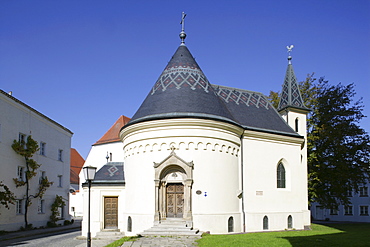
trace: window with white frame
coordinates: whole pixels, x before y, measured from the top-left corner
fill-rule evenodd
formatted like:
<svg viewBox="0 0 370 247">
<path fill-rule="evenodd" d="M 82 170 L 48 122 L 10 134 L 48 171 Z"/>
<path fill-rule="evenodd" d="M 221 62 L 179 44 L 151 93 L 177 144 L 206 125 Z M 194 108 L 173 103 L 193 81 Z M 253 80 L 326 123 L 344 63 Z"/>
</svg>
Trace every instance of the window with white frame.
<svg viewBox="0 0 370 247">
<path fill-rule="evenodd" d="M 369 214 L 369 210 L 368 212 L 369 206 L 360 206 L 360 215 L 363 216 L 368 216 Z"/>
<path fill-rule="evenodd" d="M 59 161 L 63 161 L 63 151 L 64 150 L 60 149 L 58 151 L 58 159 Z"/>
<path fill-rule="evenodd" d="M 361 197 L 368 197 L 368 187 L 366 186 L 362 186 L 364 187 L 360 187 L 360 192 L 359 190 L 360 196 Z"/>
<path fill-rule="evenodd" d="M 41 155 L 45 156 L 46 154 L 46 143 L 44 142 L 40 142 L 40 155 Z"/>
<path fill-rule="evenodd" d="M 295 120 L 295 131 L 298 132 L 299 130 L 299 120 L 297 117 Z"/>
<path fill-rule="evenodd" d="M 26 135 L 22 133 L 19 133 L 19 140 L 20 144 L 21 142 L 26 143 Z"/>
<path fill-rule="evenodd" d="M 58 212 L 61 220 L 62 219 L 64 218 L 64 207 L 59 207 L 58 210 Z"/>
<path fill-rule="evenodd" d="M 40 199 L 38 203 L 38 213 L 42 214 L 43 212 L 44 214 L 44 207 L 45 201 L 42 199 Z"/>
<path fill-rule="evenodd" d="M 334 208 L 330 209 L 330 215 L 338 215 L 338 209 L 337 208 Z"/>
<path fill-rule="evenodd" d="M 58 187 L 62 187 L 63 183 L 62 182 L 62 175 L 58 175 Z"/>
<path fill-rule="evenodd" d="M 17 173 L 17 179 L 20 181 L 24 181 L 25 177 L 24 179 L 25 168 L 21 166 L 18 166 Z"/>
<path fill-rule="evenodd" d="M 44 171 L 40 171 L 39 185 L 40 183 L 41 185 L 43 178 L 44 180 L 46 176 L 46 172 Z"/>
<path fill-rule="evenodd" d="M 286 177 L 284 165 L 280 162 L 278 165 L 277 170 L 277 188 L 286 188 Z"/>
<path fill-rule="evenodd" d="M 347 215 L 353 215 L 353 206 L 349 205 L 348 206 L 344 206 L 344 214 Z"/>
<path fill-rule="evenodd" d="M 17 200 L 16 201 L 16 214 L 23 214 L 23 200 L 21 199 Z"/>
</svg>

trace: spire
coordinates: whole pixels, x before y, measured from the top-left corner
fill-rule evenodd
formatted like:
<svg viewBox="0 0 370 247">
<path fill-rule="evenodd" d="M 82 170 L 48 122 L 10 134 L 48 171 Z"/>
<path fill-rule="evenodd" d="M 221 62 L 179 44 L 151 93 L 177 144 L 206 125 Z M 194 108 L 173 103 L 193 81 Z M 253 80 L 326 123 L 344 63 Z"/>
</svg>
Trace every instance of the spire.
<svg viewBox="0 0 370 247">
<path fill-rule="evenodd" d="M 186 15 L 183 11 L 182 14 L 182 16 L 180 24 L 182 25 L 182 30 L 179 36 L 180 36 L 181 41 L 181 45 L 185 45 L 185 42 L 186 34 L 184 30 L 185 26 L 185 19 Z"/>
<path fill-rule="evenodd" d="M 291 52 L 294 46 L 290 45 L 291 46 L 287 46 L 288 54 L 288 67 L 286 73 L 282 91 L 281 93 L 280 100 L 278 108 L 278 112 L 285 108 L 290 107 L 298 108 L 306 110 L 308 110 L 305 106 L 303 102 L 296 77 L 293 69 L 292 62 Z"/>
</svg>

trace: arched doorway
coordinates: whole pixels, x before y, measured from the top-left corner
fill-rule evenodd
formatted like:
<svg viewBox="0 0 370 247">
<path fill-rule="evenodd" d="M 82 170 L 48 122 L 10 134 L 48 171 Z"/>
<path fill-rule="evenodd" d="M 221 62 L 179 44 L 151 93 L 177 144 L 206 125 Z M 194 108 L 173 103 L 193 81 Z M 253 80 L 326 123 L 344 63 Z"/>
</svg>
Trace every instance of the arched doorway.
<svg viewBox="0 0 370 247">
<path fill-rule="evenodd" d="M 155 207 L 156 211 L 155 216 L 155 223 L 159 224 L 163 220 L 170 218 L 183 218 L 190 227 L 192 224 L 191 199 L 191 193 L 193 181 L 192 176 L 193 163 L 184 161 L 175 154 L 174 150 L 172 150 L 171 154 L 164 160 L 160 163 L 154 163 L 155 175 Z"/>
<path fill-rule="evenodd" d="M 183 217 L 184 207 L 184 185 L 181 183 L 170 183 L 166 185 L 166 214 L 168 218 L 181 218 Z"/>
</svg>

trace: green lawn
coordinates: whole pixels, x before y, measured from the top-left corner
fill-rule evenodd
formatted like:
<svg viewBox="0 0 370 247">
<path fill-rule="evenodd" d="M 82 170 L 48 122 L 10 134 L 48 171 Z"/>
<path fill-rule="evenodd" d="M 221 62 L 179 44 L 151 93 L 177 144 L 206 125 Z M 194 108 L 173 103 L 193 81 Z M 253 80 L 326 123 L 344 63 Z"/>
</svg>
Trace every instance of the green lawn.
<svg viewBox="0 0 370 247">
<path fill-rule="evenodd" d="M 206 235 L 202 237 L 199 241 L 198 239 L 199 247 L 204 247 L 225 246 L 229 247 L 236 246 L 266 246 L 270 247 L 277 246 L 302 246 L 306 247 L 308 246 L 317 247 L 324 246 L 322 247 L 343 246 L 370 246 L 370 224 L 366 223 L 355 223 L 349 224 L 328 224 L 326 225 L 312 224 L 312 230 L 308 231 L 291 231 L 273 232 L 253 233 L 229 235 Z"/>
</svg>

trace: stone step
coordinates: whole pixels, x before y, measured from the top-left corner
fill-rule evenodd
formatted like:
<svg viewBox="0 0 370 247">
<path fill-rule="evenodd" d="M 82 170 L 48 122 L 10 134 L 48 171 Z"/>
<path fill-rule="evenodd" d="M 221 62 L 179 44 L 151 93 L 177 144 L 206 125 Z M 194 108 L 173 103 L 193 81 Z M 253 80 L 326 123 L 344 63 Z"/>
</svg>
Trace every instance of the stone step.
<svg viewBox="0 0 370 247">
<path fill-rule="evenodd" d="M 192 229 L 194 228 L 186 226 L 186 221 L 177 219 L 172 219 L 168 220 L 164 220 L 159 224 L 148 229 L 141 233 L 140 235 L 145 236 L 195 236 L 203 234 L 197 229 Z"/>
<path fill-rule="evenodd" d="M 196 230 L 193 230 L 189 231 L 180 231 L 176 232 L 172 231 L 145 231 L 139 235 L 144 236 L 200 236 L 202 233 L 200 231 Z"/>
<path fill-rule="evenodd" d="M 125 234 L 118 229 L 113 229 L 115 230 L 104 230 L 100 232 L 97 233 L 94 239 L 119 239 L 125 236 Z"/>
</svg>

